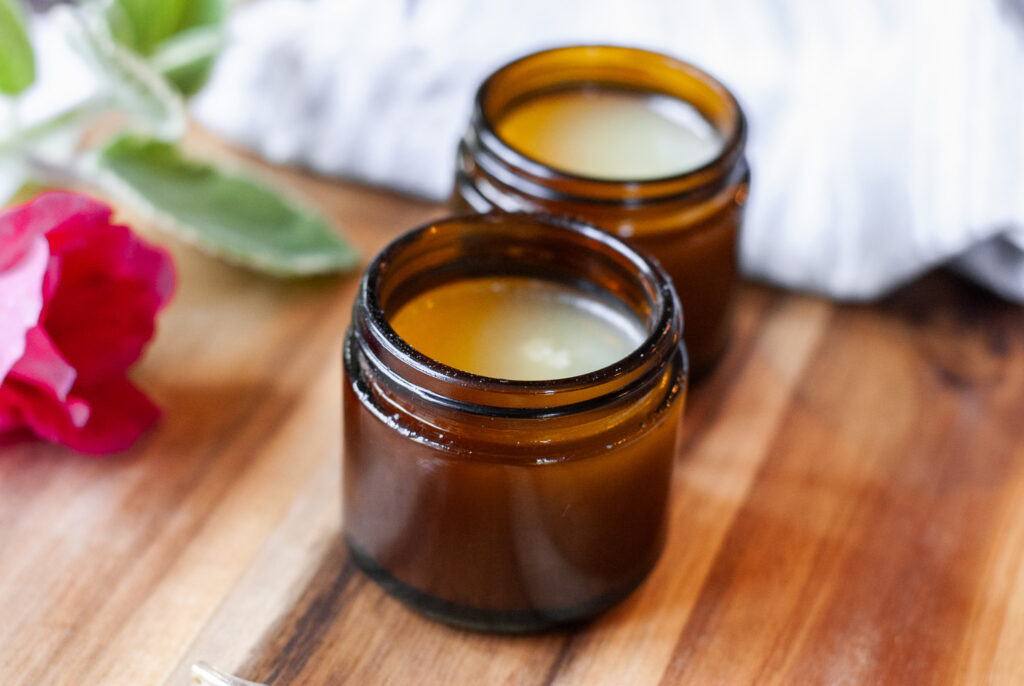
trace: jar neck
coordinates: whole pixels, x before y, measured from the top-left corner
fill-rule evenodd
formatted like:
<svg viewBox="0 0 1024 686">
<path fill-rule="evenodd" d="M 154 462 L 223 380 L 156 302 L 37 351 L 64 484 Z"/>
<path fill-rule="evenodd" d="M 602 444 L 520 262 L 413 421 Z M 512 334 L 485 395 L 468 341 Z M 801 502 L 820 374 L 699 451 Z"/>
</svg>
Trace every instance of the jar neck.
<svg viewBox="0 0 1024 686">
<path fill-rule="evenodd" d="M 415 229 L 385 249 L 368 267 L 354 305 L 352 324 L 346 344 L 346 365 L 359 363 L 384 391 L 408 402 L 429 406 L 439 411 L 509 419 L 555 418 L 576 415 L 643 395 L 659 383 L 665 369 L 679 358 L 683 318 L 674 292 L 662 270 L 613 237 L 592 227 L 562 219 L 512 214 L 457 218 Z M 453 368 L 424 356 L 396 334 L 387 319 L 413 296 L 451 280 L 481 276 L 528 276 L 571 283 L 616 298 L 637 315 L 648 333 L 646 341 L 628 356 L 609 366 L 584 375 L 547 381 L 521 381 L 484 377 Z"/>
<path fill-rule="evenodd" d="M 701 202 L 748 174 L 744 153 L 748 125 L 741 109 L 728 89 L 708 74 L 687 63 L 654 52 L 614 46 L 578 46 L 542 51 L 512 62 L 491 75 L 478 90 L 469 127 L 459 149 L 459 175 L 482 176 L 484 183 L 514 189 L 518 193 L 552 202 L 584 202 L 618 206 L 632 206 L 685 201 Z M 674 176 L 647 180 L 606 180 L 574 175 L 554 169 L 513 149 L 497 135 L 497 123 L 511 107 L 541 93 L 582 86 L 668 95 L 689 103 L 717 130 L 724 143 L 718 155 L 707 164 Z"/>
</svg>

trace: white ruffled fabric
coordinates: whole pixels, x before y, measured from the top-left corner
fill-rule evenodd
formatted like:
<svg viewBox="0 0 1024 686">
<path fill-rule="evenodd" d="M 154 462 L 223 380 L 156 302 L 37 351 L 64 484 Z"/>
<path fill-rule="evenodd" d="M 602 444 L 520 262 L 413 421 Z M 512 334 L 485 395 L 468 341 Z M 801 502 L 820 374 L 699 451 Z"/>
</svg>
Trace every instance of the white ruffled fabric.
<svg viewBox="0 0 1024 686">
<path fill-rule="evenodd" d="M 1024 0 L 992 0 L 819 2 L 815 0 L 581 0 L 493 2 L 474 0 L 264 0 L 245 4 L 232 19 L 230 44 L 195 107 L 197 118 L 212 130 L 277 162 L 302 164 L 325 174 L 348 177 L 442 200 L 451 191 L 456 143 L 464 131 L 476 85 L 491 71 L 514 57 L 543 48 L 574 43 L 616 43 L 661 50 L 700 65 L 726 82 L 740 98 L 750 120 L 749 154 L 754 182 L 741 247 L 741 261 L 748 275 L 845 299 L 874 299 L 936 264 L 948 262 L 1003 296 L 1024 302 Z"/>
</svg>

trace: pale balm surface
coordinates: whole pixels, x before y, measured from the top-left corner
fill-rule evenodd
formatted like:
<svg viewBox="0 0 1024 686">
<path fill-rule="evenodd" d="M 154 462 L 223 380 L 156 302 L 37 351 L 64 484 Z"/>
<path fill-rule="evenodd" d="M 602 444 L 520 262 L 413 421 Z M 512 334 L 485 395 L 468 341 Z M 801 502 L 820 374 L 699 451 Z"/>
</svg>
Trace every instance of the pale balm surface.
<svg viewBox="0 0 1024 686">
<path fill-rule="evenodd" d="M 537 96 L 515 106 L 501 116 L 496 125 L 497 134 L 504 142 L 521 153 L 552 168 L 579 176 L 609 180 L 648 180 L 681 174 L 697 168 L 713 160 L 724 146 L 721 136 L 690 104 L 670 96 L 593 88 L 562 91 Z"/>
<path fill-rule="evenodd" d="M 585 374 L 610 365 L 627 356 L 646 339 L 646 330 L 638 318 L 624 308 L 620 310 L 592 295 L 560 283 L 524 277 L 489 277 L 462 280 L 443 285 L 419 295 L 401 307 L 389 320 L 392 327 L 406 342 L 425 355 L 451 367 L 483 376 L 516 380 L 549 380 Z"/>
</svg>

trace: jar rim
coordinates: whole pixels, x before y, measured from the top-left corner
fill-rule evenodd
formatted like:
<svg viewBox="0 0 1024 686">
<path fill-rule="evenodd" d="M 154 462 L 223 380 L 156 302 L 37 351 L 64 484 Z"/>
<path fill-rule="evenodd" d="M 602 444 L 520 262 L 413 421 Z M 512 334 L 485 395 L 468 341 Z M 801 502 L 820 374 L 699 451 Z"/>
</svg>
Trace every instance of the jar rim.
<svg viewBox="0 0 1024 686">
<path fill-rule="evenodd" d="M 496 213 L 450 216 L 411 229 L 391 242 L 371 261 L 362 279 L 354 307 L 353 328 L 366 327 L 361 333 L 374 341 L 391 362 L 403 369 L 393 377 L 438 382 L 470 392 L 472 397 L 485 402 L 470 403 L 489 407 L 533 409 L 575 406 L 577 401 L 595 399 L 588 389 L 601 388 L 606 391 L 622 392 L 652 365 L 658 363 L 657 357 L 671 355 L 682 342 L 683 315 L 669 278 L 662 268 L 638 250 L 612 235 L 589 224 L 559 216 L 537 214 Z M 541 223 L 546 231 L 564 232 L 565 236 L 576 236 L 626 259 L 653 299 L 650 305 L 653 322 L 644 324 L 648 334 L 644 341 L 623 358 L 611 364 L 584 374 L 547 380 L 516 380 L 479 375 L 447 365 L 425 355 L 400 336 L 390 325 L 382 301 L 382 286 L 389 268 L 402 253 L 431 235 L 469 225 L 493 233 L 510 224 Z M 514 395 L 529 396 L 540 402 L 523 406 L 512 399 Z M 415 382 L 419 387 L 432 385 Z"/>
<path fill-rule="evenodd" d="M 542 181 L 585 184 L 597 189 L 627 188 L 634 189 L 648 189 L 664 186 L 691 185 L 692 181 L 705 177 L 717 178 L 716 170 L 724 168 L 729 169 L 743 154 L 747 133 L 747 121 L 744 113 L 733 93 L 719 80 L 693 64 L 667 54 L 631 46 L 607 44 L 561 45 L 525 55 L 503 65 L 490 74 L 479 86 L 474 99 L 471 124 L 482 145 L 505 162 Z M 727 106 L 731 113 L 731 127 L 723 134 L 723 144 L 717 155 L 701 165 L 678 173 L 657 177 L 638 179 L 593 177 L 571 172 L 549 165 L 521 152 L 504 141 L 497 132 L 495 123 L 487 113 L 487 100 L 497 81 L 532 61 L 572 51 L 580 51 L 594 63 L 589 65 L 595 69 L 602 65 L 596 58 L 604 56 L 642 56 L 647 59 L 656 59 L 672 69 L 712 89 Z M 696 107 L 695 104 L 667 91 L 659 91 L 653 88 L 644 88 L 638 90 L 669 95 Z M 596 78 L 592 83 L 601 84 L 603 80 Z M 677 192 L 669 191 L 664 194 L 676 196 Z M 587 83 L 577 78 L 577 83 Z"/>
</svg>

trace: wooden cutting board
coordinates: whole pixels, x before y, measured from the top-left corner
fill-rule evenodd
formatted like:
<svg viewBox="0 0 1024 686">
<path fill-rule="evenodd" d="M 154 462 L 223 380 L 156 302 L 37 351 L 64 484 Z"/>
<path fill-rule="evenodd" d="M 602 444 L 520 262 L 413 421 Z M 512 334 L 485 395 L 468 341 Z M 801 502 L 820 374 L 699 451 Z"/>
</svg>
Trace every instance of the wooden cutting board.
<svg viewBox="0 0 1024 686">
<path fill-rule="evenodd" d="M 42 443 L 0 449 L 0 685 L 187 685 L 189 666 L 198 659 L 272 685 L 360 684 L 1021 684 L 1024 678 L 1024 312 L 946 274 L 934 274 L 874 306 L 845 306 L 749 284 L 741 294 L 735 339 L 727 357 L 711 378 L 691 392 L 674 486 L 670 541 L 650 579 L 623 604 L 582 630 L 516 638 L 474 634 L 424 620 L 381 592 L 352 565 L 339 539 L 340 342 L 348 317 L 357 277 L 281 283 L 215 262 L 163 236 L 171 248 L 179 268 L 180 289 L 136 378 L 166 410 L 162 423 L 127 454 L 91 460 Z M 265 171 L 313 199 L 348 230 L 367 258 L 403 230 L 441 215 L 443 208 L 368 189 L 269 170 Z M 199 147 L 219 149 L 200 135 Z"/>
</svg>

